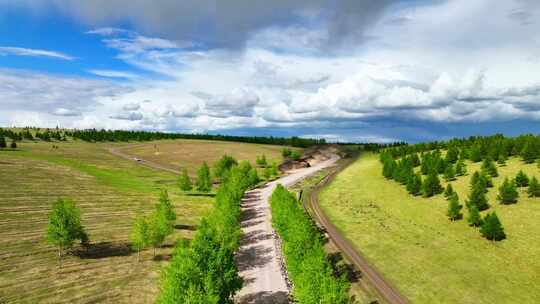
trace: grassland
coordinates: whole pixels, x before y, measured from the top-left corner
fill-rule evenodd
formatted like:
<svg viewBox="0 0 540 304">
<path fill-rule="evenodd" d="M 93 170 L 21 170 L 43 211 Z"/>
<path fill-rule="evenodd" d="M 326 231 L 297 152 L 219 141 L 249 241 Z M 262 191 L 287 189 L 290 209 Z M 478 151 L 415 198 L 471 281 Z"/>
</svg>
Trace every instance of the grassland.
<svg viewBox="0 0 540 304">
<path fill-rule="evenodd" d="M 494 179 L 495 188 L 490 188 L 488 195 L 491 208 L 483 212 L 496 211 L 505 228 L 507 239 L 500 242 L 491 242 L 483 239 L 477 229 L 468 226 L 465 220 L 451 222 L 446 218 L 447 203 L 441 195 L 431 198 L 411 197 L 403 187 L 392 181 L 385 180 L 381 173 L 382 168 L 376 155 L 364 154 L 359 160 L 339 174 L 332 184 L 320 193 L 320 202 L 323 210 L 348 239 L 414 303 L 538 303 L 540 299 L 540 241 L 540 198 L 530 198 L 521 190 L 519 201 L 514 205 L 499 205 L 496 201 L 497 189 L 506 175 L 513 177 L 520 168 L 530 176 L 540 177 L 539 169 L 534 165 L 526 165 L 517 159 L 510 159 L 505 167 L 498 167 L 500 176 Z M 452 182 L 462 201 L 467 198 L 470 177 L 474 171 L 479 169 L 480 164 L 467 163 L 469 175 Z"/>
<path fill-rule="evenodd" d="M 143 159 L 178 170 L 186 167 L 191 176 L 195 176 L 197 168 L 205 161 L 211 166 L 220 159 L 222 155 L 227 154 L 239 160 L 247 160 L 254 164 L 258 155 L 265 155 L 269 163 L 282 161 L 281 152 L 283 147 L 277 146 L 245 143 L 199 140 L 164 140 L 134 145 L 132 144 L 117 147 L 118 150 L 126 154 Z"/>
<path fill-rule="evenodd" d="M 145 303 L 152 302 L 156 294 L 160 266 L 170 257 L 173 242 L 179 238 L 189 238 L 202 215 L 211 207 L 212 198 L 204 196 L 184 196 L 177 190 L 176 181 L 177 177 L 172 174 L 148 169 L 130 161 L 120 159 L 107 151 L 111 144 L 95 144 L 69 141 L 55 144 L 59 149 L 52 149 L 52 143 L 35 142 L 22 142 L 18 151 L 0 151 L 0 303 L 88 303 L 103 302 L 126 303 Z M 168 238 L 164 247 L 158 250 L 155 259 L 151 250 L 143 252 L 140 263 L 129 249 L 128 237 L 133 219 L 137 214 L 150 212 L 160 189 L 168 189 L 178 217 L 175 233 Z M 59 266 L 55 249 L 45 242 L 44 234 L 51 203 L 59 197 L 71 197 L 81 209 L 83 223 L 89 233 L 92 244 L 89 251 L 81 251 L 79 255 L 65 256 Z"/>
</svg>

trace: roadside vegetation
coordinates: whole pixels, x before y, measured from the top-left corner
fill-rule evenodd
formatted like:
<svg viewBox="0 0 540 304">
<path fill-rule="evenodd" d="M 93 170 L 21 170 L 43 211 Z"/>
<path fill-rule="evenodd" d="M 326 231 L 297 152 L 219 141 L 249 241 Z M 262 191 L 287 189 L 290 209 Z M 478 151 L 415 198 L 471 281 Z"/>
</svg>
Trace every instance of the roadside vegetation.
<svg viewBox="0 0 540 304">
<path fill-rule="evenodd" d="M 324 211 L 336 225 L 372 263 L 388 277 L 413 303 L 449 302 L 470 303 L 534 303 L 540 295 L 540 289 L 531 283 L 540 271 L 540 248 L 534 245 L 540 228 L 534 223 L 540 215 L 540 201 L 537 196 L 540 171 L 536 162 L 539 157 L 539 137 L 526 135 L 514 138 L 505 138 L 501 136 L 483 137 L 398 147 L 384 150 L 381 154 L 366 153 L 355 163 L 341 173 L 330 186 L 321 192 L 320 201 Z"/>
<path fill-rule="evenodd" d="M 282 185 L 278 185 L 271 197 L 272 221 L 274 227 L 283 241 L 283 249 L 289 277 L 293 283 L 293 297 L 299 303 L 317 303 L 330 304 L 349 303 L 350 299 L 348 294 L 349 284 L 344 276 L 338 277 L 327 258 L 323 238 L 316 226 L 297 200 L 294 194 L 285 189 Z"/>
</svg>

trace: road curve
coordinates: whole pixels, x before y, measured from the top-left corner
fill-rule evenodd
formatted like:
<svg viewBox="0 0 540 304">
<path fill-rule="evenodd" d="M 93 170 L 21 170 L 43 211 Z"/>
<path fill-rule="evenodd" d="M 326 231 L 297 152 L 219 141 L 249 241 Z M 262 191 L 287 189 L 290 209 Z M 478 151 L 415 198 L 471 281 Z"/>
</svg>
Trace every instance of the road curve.
<svg viewBox="0 0 540 304">
<path fill-rule="evenodd" d="M 391 304 L 405 304 L 409 303 L 406 297 L 401 294 L 391 283 L 387 281 L 381 273 L 371 265 L 365 257 L 353 247 L 351 243 L 341 235 L 339 231 L 326 216 L 319 206 L 317 195 L 319 190 L 326 185 L 330 183 L 340 170 L 337 170 L 324 179 L 310 195 L 308 201 L 310 212 L 316 221 L 320 225 L 326 230 L 328 236 L 347 257 L 349 261 L 353 263 L 362 273 L 378 292 L 381 297 Z M 347 167 L 343 165 L 341 168 Z"/>
<path fill-rule="evenodd" d="M 138 158 L 132 155 L 130 155 L 119 150 L 119 148 L 114 148 L 112 147 L 107 150 L 112 154 L 119 157 L 135 162 L 139 163 L 140 165 L 155 169 L 166 171 L 175 174 L 180 174 L 180 171 L 152 162 Z"/>
<path fill-rule="evenodd" d="M 337 161 L 339 157 L 335 156 L 329 159 L 311 167 L 297 170 L 290 174 L 280 178 L 261 187 L 247 192 L 242 203 L 242 214 L 241 225 L 243 234 L 239 251 L 237 255 L 237 265 L 241 276 L 244 280 L 244 285 L 236 298 L 236 302 L 242 304 L 254 303 L 261 304 L 274 304 L 289 303 L 288 297 L 289 293 L 285 274 L 281 266 L 281 250 L 271 224 L 271 215 L 269 199 L 275 187 L 279 184 L 290 186 L 302 179 L 322 169 L 332 165 Z"/>
</svg>

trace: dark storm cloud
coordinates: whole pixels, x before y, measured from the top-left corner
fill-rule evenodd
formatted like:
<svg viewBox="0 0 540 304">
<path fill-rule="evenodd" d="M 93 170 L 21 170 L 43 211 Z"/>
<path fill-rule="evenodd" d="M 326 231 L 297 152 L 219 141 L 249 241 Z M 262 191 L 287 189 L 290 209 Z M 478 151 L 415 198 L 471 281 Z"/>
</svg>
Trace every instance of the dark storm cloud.
<svg viewBox="0 0 540 304">
<path fill-rule="evenodd" d="M 39 11 L 54 9 L 66 14 L 91 26 L 105 26 L 129 23 L 137 30 L 173 40 L 194 41 L 213 47 L 222 47 L 235 48 L 242 47 L 252 33 L 261 29 L 274 26 L 304 25 L 308 24 L 319 27 L 328 32 L 327 46 L 335 46 L 344 41 L 361 42 L 365 37 L 365 30 L 378 19 L 385 9 L 398 0 L 341 0 L 335 1 L 313 0 L 276 0 L 272 1 L 256 0 L 230 0 L 226 1 L 210 0 L 155 0 L 151 1 L 135 0 L 38 0 L 4 1 L 0 0 L 0 4 L 15 6 L 25 5 Z"/>
</svg>

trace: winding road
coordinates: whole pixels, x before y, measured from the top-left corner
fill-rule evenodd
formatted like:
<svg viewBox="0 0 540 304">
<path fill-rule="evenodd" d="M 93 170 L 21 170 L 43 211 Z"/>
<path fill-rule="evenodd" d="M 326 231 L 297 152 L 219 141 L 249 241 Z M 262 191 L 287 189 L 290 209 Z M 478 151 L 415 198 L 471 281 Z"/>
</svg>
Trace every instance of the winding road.
<svg viewBox="0 0 540 304">
<path fill-rule="evenodd" d="M 282 259 L 280 246 L 271 224 L 271 215 L 269 199 L 275 187 L 280 183 L 286 187 L 290 186 L 322 169 L 335 165 L 340 158 L 334 155 L 329 159 L 321 162 L 311 167 L 296 170 L 287 175 L 256 189 L 246 192 L 241 205 L 242 211 L 241 225 L 243 234 L 241 240 L 241 245 L 236 260 L 241 276 L 244 280 L 244 285 L 236 297 L 235 302 L 242 304 L 281 304 L 289 303 L 289 288 L 287 284 L 286 274 L 282 266 Z M 317 191 L 313 191 L 308 202 L 311 215 L 326 231 L 328 236 L 347 257 L 363 274 L 387 303 L 394 304 L 407 304 L 408 300 L 373 267 L 362 254 L 357 251 L 339 232 L 337 228 L 331 223 L 319 207 L 317 200 Z M 137 158 L 113 148 L 109 148 L 109 152 L 119 157 L 136 162 L 144 166 L 177 174 L 181 172 L 165 166 Z M 319 189 L 330 182 L 339 170 L 334 171 L 318 185 Z"/>
</svg>

